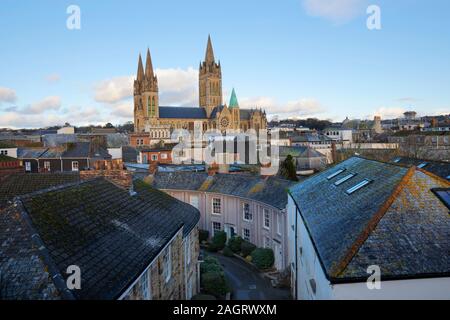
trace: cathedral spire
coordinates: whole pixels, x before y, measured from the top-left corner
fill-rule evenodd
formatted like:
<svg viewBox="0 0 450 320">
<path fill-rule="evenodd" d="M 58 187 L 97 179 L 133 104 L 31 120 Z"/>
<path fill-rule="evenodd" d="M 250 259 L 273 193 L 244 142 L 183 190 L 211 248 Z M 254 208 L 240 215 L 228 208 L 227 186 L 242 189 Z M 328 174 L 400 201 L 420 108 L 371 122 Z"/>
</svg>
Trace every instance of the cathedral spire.
<svg viewBox="0 0 450 320">
<path fill-rule="evenodd" d="M 145 75 L 147 79 L 153 79 L 154 76 L 152 62 L 149 48 L 147 51 L 146 64 Z"/>
<path fill-rule="evenodd" d="M 229 108 L 239 108 L 239 105 L 235 91 L 235 89 L 233 88 L 229 104 Z"/>
<path fill-rule="evenodd" d="M 141 56 L 139 53 L 139 58 L 137 74 L 137 79 L 138 81 L 142 81 L 144 77 L 144 72 L 142 60 Z"/>
<path fill-rule="evenodd" d="M 214 54 L 211 39 L 210 35 L 208 35 L 208 40 L 206 52 L 205 57 L 205 61 L 208 63 L 214 62 L 215 61 L 214 56 Z"/>
</svg>

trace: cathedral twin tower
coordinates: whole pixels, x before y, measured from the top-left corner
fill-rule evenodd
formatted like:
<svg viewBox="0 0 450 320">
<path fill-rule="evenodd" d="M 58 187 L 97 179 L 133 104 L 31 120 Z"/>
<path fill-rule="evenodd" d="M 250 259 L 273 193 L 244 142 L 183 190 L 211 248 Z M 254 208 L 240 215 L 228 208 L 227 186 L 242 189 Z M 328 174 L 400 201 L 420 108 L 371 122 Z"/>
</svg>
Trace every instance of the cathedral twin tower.
<svg viewBox="0 0 450 320">
<path fill-rule="evenodd" d="M 220 62 L 216 63 L 210 36 L 209 37 L 204 61 L 200 63 L 199 72 L 199 107 L 163 107 L 159 105 L 158 86 L 158 80 L 154 72 L 150 53 L 147 49 L 145 73 L 141 56 L 139 58 L 137 76 L 134 82 L 134 125 L 136 133 L 150 132 L 155 129 L 165 128 L 170 131 L 181 128 L 193 130 L 194 122 L 202 122 L 204 129 L 218 129 L 222 130 L 231 129 L 239 129 L 246 130 L 251 128 L 258 129 L 266 129 L 267 122 L 265 112 L 259 109 L 240 109 L 234 90 L 231 99 L 229 106 L 223 105 L 222 86 L 222 75 Z"/>
</svg>

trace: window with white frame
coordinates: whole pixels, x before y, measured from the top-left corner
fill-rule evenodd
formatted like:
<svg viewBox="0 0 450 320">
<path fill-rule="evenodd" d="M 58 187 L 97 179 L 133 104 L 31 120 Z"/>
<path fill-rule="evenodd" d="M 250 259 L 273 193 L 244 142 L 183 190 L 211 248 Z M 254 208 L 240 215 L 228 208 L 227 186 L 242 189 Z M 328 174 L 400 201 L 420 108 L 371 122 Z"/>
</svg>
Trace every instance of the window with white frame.
<svg viewBox="0 0 450 320">
<path fill-rule="evenodd" d="M 151 296 L 150 293 L 149 274 L 149 270 L 147 270 L 141 277 L 139 281 L 140 283 L 141 290 L 143 299 L 146 300 L 150 300 Z"/>
<path fill-rule="evenodd" d="M 153 161 L 157 161 L 158 159 L 158 155 L 154 154 L 151 155 L 151 160 Z"/>
<path fill-rule="evenodd" d="M 219 222 L 212 222 L 213 231 L 213 235 L 214 237 L 214 233 L 218 231 L 221 231 L 222 227 L 221 229 L 221 223 Z"/>
<path fill-rule="evenodd" d="M 161 159 L 168 159 L 168 157 L 167 153 L 162 153 L 161 155 Z"/>
<path fill-rule="evenodd" d="M 79 165 L 78 161 L 72 161 L 72 171 L 79 171 Z"/>
<path fill-rule="evenodd" d="M 277 234 L 281 235 L 282 233 L 282 217 L 280 213 L 278 213 L 276 214 L 277 220 Z"/>
<path fill-rule="evenodd" d="M 190 198 L 190 205 L 198 209 L 199 209 L 199 197 L 194 195 L 191 195 Z"/>
<path fill-rule="evenodd" d="M 250 241 L 250 230 L 246 228 L 243 228 L 242 236 L 244 240 L 249 241 Z"/>
<path fill-rule="evenodd" d="M 51 167 L 50 162 L 51 161 L 44 161 L 44 167 L 45 171 L 50 171 L 50 165 Z"/>
<path fill-rule="evenodd" d="M 270 213 L 268 209 L 263 209 L 263 225 L 265 229 L 270 229 Z"/>
<path fill-rule="evenodd" d="M 243 217 L 244 221 L 252 221 L 253 217 L 252 218 L 252 214 L 250 210 L 250 204 L 248 203 L 244 203 L 243 206 Z"/>
<path fill-rule="evenodd" d="M 172 271 L 172 263 L 171 252 L 171 248 L 170 246 L 166 248 L 166 249 L 163 256 L 163 275 L 166 283 L 170 280 Z"/>
<path fill-rule="evenodd" d="M 212 201 L 212 209 L 213 214 L 221 214 L 221 199 L 219 198 L 213 198 Z"/>
</svg>

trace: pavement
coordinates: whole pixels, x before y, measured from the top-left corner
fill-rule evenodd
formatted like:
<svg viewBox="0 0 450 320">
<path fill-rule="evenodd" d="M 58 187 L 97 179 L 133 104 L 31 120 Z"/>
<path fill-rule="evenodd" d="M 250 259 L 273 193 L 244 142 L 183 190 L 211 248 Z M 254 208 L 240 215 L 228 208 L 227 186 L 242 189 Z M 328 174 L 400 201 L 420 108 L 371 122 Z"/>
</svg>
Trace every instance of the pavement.
<svg viewBox="0 0 450 320">
<path fill-rule="evenodd" d="M 226 257 L 220 254 L 214 253 L 207 253 L 207 255 L 211 255 L 217 258 L 223 267 L 224 269 L 225 276 L 232 291 L 231 300 L 290 300 L 291 298 L 289 289 L 285 288 L 273 288 L 269 279 L 265 278 L 255 267 L 235 257 Z"/>
</svg>

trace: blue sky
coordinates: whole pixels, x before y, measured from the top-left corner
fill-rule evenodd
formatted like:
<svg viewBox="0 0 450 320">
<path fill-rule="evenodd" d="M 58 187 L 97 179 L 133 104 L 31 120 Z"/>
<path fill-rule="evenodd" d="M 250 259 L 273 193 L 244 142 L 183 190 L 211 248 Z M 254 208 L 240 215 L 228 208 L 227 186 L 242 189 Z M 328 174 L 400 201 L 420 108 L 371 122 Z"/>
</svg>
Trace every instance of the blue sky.
<svg viewBox="0 0 450 320">
<path fill-rule="evenodd" d="M 221 60 L 226 103 L 233 86 L 242 107 L 265 107 L 269 114 L 281 117 L 316 117 L 342 121 L 347 115 L 351 118 L 369 118 L 376 114 L 391 118 L 408 109 L 415 109 L 420 115 L 450 113 L 450 1 L 398 0 L 394 1 L 340 0 L 270 0 L 184 1 L 180 0 L 150 1 L 76 0 L 68 1 L 2 0 L 0 6 L 0 127 L 37 127 L 68 122 L 79 125 L 90 123 L 122 123 L 132 119 L 132 80 L 136 71 L 138 55 L 149 47 L 159 80 L 162 105 L 197 105 L 197 67 L 204 56 L 207 37 L 211 33 L 216 58 Z M 382 30 L 370 31 L 366 26 L 368 4 L 377 4 L 381 9 Z M 70 30 L 66 28 L 67 6 L 77 4 L 81 10 L 81 30 Z"/>
</svg>

